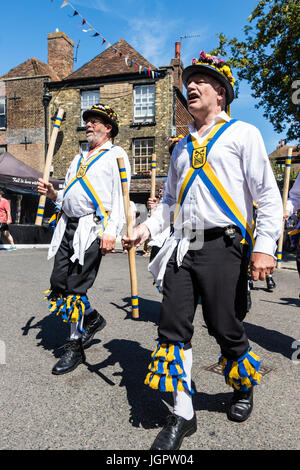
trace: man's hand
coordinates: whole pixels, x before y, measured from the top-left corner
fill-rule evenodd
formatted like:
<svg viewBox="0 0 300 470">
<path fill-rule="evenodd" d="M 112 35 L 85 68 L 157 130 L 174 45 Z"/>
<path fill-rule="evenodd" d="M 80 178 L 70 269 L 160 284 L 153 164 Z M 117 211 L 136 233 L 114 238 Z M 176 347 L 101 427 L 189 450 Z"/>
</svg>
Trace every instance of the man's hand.
<svg viewBox="0 0 300 470">
<path fill-rule="evenodd" d="M 275 264 L 275 260 L 273 256 L 266 254 L 258 252 L 254 252 L 251 256 L 250 263 L 251 274 L 254 281 L 261 280 L 265 280 L 267 275 L 272 274 L 274 270 Z"/>
<path fill-rule="evenodd" d="M 104 233 L 101 239 L 100 248 L 101 249 L 101 253 L 104 255 L 111 252 L 115 249 L 116 239 L 116 238 L 110 235 Z"/>
<path fill-rule="evenodd" d="M 155 197 L 153 198 L 148 198 L 147 205 L 148 210 L 155 210 L 160 201 L 159 200 L 159 199 Z"/>
<path fill-rule="evenodd" d="M 133 246 L 138 247 L 142 245 L 145 241 L 149 239 L 150 235 L 150 232 L 148 228 L 145 224 L 141 224 L 139 225 L 133 229 L 133 234 L 131 238 L 127 237 L 128 236 L 123 236 L 122 241 L 123 246 L 125 249 L 129 249 Z"/>
<path fill-rule="evenodd" d="M 57 199 L 57 191 L 56 191 L 51 183 L 47 183 L 41 178 L 39 178 L 38 181 L 38 191 L 40 194 L 45 196 L 49 198 L 54 201 Z"/>
</svg>

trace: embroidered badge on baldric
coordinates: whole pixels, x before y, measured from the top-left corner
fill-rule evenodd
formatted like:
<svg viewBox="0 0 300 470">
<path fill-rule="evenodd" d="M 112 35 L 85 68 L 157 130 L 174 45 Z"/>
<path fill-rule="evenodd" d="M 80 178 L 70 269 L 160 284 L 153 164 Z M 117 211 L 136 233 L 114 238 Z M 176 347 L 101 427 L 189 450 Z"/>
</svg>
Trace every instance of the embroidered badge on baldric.
<svg viewBox="0 0 300 470">
<path fill-rule="evenodd" d="M 81 178 L 85 176 L 87 170 L 88 164 L 84 165 L 81 163 L 78 169 L 76 176 L 77 178 Z"/>
<path fill-rule="evenodd" d="M 194 169 L 198 169 L 202 167 L 203 167 L 206 162 L 207 158 L 207 147 L 205 146 L 201 147 L 198 147 L 194 148 L 192 155 L 192 165 Z"/>
</svg>

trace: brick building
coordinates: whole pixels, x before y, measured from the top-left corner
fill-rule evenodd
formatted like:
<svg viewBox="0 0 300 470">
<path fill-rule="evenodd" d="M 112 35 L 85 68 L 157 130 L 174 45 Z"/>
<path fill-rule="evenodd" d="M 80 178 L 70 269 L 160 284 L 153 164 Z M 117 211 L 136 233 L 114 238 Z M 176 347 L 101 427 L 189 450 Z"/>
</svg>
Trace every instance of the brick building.
<svg viewBox="0 0 300 470">
<path fill-rule="evenodd" d="M 167 174 L 169 163 L 168 138 L 176 135 L 188 133 L 187 124 L 192 119 L 187 110 L 186 100 L 182 93 L 182 74 L 183 66 L 180 56 L 180 43 L 175 44 L 175 56 L 171 61 L 170 65 L 155 67 L 126 41 L 122 39 L 73 72 L 74 43 L 65 33 L 57 31 L 48 35 L 48 64 L 32 57 L 0 78 L 0 151 L 7 151 L 30 166 L 38 170 L 43 171 L 45 155 L 55 113 L 60 105 L 65 111 L 65 117 L 57 141 L 53 159 L 53 177 L 63 178 L 74 155 L 87 145 L 82 117 L 82 112 L 95 103 L 109 104 L 120 116 L 119 134 L 115 139 L 114 143 L 123 147 L 128 153 L 132 168 L 133 179 L 131 193 L 145 197 L 149 192 L 150 182 L 151 156 L 155 152 L 157 160 L 157 182 L 162 182 Z M 141 65 L 142 72 L 135 64 Z"/>
<path fill-rule="evenodd" d="M 60 80 L 73 71 L 73 42 L 63 33 L 48 34 L 48 64 L 33 57 L 12 69 L 0 78 L 0 152 L 7 151 L 26 164 L 40 171 L 43 171 L 45 154 L 45 142 L 48 138 L 48 124 L 45 120 L 45 107 L 49 103 L 44 100 L 45 83 Z M 64 55 L 60 56 L 52 50 L 61 49 Z M 53 47 L 52 42 L 61 43 L 59 47 Z M 67 55 L 65 43 L 70 47 Z"/>
</svg>

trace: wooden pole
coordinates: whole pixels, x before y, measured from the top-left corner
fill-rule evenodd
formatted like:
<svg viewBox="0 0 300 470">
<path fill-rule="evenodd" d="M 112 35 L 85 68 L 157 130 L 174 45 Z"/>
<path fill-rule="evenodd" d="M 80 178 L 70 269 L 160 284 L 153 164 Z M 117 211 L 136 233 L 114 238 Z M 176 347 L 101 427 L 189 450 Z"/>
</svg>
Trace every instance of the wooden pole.
<svg viewBox="0 0 300 470">
<path fill-rule="evenodd" d="M 123 197 L 127 228 L 127 235 L 130 239 L 133 234 L 133 227 L 131 211 L 130 204 L 129 194 L 126 169 L 123 158 L 117 158 L 119 169 L 121 181 Z M 129 262 L 129 266 L 131 285 L 131 294 L 132 316 L 135 319 L 139 318 L 138 290 L 137 281 L 135 247 L 131 247 L 128 251 Z"/>
<path fill-rule="evenodd" d="M 286 158 L 285 162 L 285 166 L 284 183 L 282 200 L 283 206 L 283 214 L 285 214 L 286 210 L 286 205 L 288 197 L 289 188 L 290 176 L 291 165 L 292 153 L 293 148 L 291 146 L 288 150 L 288 155 Z M 282 257 L 282 252 L 284 233 L 285 224 L 285 220 L 283 220 L 282 225 L 282 232 L 280 238 L 278 242 L 277 257 L 277 269 L 281 269 Z"/>
<path fill-rule="evenodd" d="M 50 169 L 52 162 L 53 155 L 56 141 L 58 133 L 60 128 L 64 113 L 64 109 L 59 108 L 56 118 L 51 136 L 47 153 L 45 165 L 43 175 L 43 179 L 47 184 L 49 180 Z M 38 208 L 36 216 L 35 225 L 41 226 L 44 214 L 46 200 L 46 196 L 41 195 L 39 200 Z"/>
<path fill-rule="evenodd" d="M 150 197 L 153 198 L 155 197 L 156 181 L 156 155 L 155 152 L 152 156 L 151 167 L 151 184 Z"/>
</svg>

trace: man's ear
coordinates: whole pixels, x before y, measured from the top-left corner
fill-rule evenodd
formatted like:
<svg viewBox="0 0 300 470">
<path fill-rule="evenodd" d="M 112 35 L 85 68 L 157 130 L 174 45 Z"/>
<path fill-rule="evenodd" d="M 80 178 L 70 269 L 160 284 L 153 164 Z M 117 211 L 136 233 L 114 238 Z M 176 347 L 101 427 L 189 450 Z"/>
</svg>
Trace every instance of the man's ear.
<svg viewBox="0 0 300 470">
<path fill-rule="evenodd" d="M 111 136 L 112 134 L 112 125 L 107 123 L 106 125 L 105 123 L 105 127 L 110 131 L 109 135 Z"/>
</svg>

